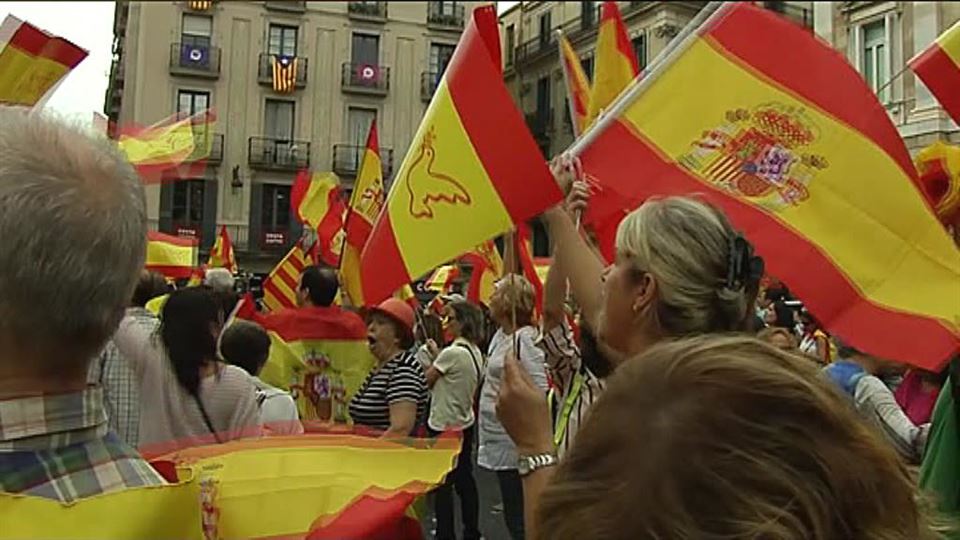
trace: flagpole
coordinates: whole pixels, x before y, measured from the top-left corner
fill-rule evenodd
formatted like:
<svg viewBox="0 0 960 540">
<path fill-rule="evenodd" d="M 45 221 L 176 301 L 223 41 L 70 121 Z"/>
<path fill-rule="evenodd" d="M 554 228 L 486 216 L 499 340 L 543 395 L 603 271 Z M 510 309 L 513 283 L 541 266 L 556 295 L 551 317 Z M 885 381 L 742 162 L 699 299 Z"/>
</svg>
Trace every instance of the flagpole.
<svg viewBox="0 0 960 540">
<path fill-rule="evenodd" d="M 699 36 L 697 30 L 716 20 L 730 9 L 730 4 L 718 1 L 712 1 L 702 9 L 654 60 L 644 72 L 644 76 L 635 78 L 613 103 L 606 109 L 590 128 L 567 149 L 566 153 L 572 156 L 577 156 L 587 147 L 630 105 L 653 84 L 662 72 L 676 61 L 679 56 L 688 49 Z"/>
<path fill-rule="evenodd" d="M 574 102 L 574 98 L 572 90 L 572 77 L 563 53 L 563 46 L 561 42 L 564 37 L 562 30 L 558 28 L 554 31 L 557 37 L 558 53 L 559 59 L 565 78 L 565 85 L 567 93 L 567 98 L 568 111 L 570 115 L 573 134 L 576 140 L 580 135 Z"/>
</svg>

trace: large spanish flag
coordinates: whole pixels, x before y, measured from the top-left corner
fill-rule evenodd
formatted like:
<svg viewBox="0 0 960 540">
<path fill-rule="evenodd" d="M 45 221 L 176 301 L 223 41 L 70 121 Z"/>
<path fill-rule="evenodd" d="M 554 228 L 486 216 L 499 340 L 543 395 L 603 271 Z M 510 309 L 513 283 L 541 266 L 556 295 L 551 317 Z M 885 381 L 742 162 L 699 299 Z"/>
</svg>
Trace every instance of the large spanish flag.
<svg viewBox="0 0 960 540">
<path fill-rule="evenodd" d="M 273 311 L 297 306 L 297 293 L 300 276 L 304 268 L 316 263 L 315 250 L 308 251 L 304 249 L 301 240 L 296 243 L 287 254 L 270 273 L 263 283 L 263 303 L 266 308 Z"/>
<path fill-rule="evenodd" d="M 627 36 L 623 21 L 616 3 L 612 1 L 605 1 L 602 5 L 595 56 L 595 65 L 592 90 L 590 97 L 586 125 L 590 125 L 598 116 L 602 110 L 606 109 L 639 73 L 637 61 L 632 45 Z"/>
<path fill-rule="evenodd" d="M 934 41 L 931 45 L 908 62 L 909 66 L 937 98 L 940 103 L 955 122 L 960 123 L 960 20 Z"/>
<path fill-rule="evenodd" d="M 371 124 L 364 154 L 359 167 L 344 224 L 345 238 L 340 266 L 340 276 L 341 284 L 354 306 L 363 306 L 369 304 L 364 296 L 360 268 L 362 251 L 385 204 L 385 192 L 382 174 L 382 165 L 380 160 L 376 124 L 375 119 Z"/>
<path fill-rule="evenodd" d="M 336 175 L 330 172 L 319 172 L 311 173 L 305 170 L 299 172 L 291 190 L 291 205 L 292 209 L 301 222 L 307 224 L 317 232 L 318 252 L 321 260 L 331 266 L 339 265 L 342 246 L 344 240 L 343 223 L 346 208 L 342 200 L 340 183 Z"/>
<path fill-rule="evenodd" d="M 148 270 L 157 272 L 167 277 L 175 279 L 189 278 L 198 264 L 198 243 L 197 239 L 169 235 L 149 230 L 145 265 Z"/>
<path fill-rule="evenodd" d="M 88 55 L 87 51 L 60 37 L 53 36 L 34 26 L 8 14 L 0 25 L 0 104 L 7 105 L 34 106 L 64 77 Z"/>
<path fill-rule="evenodd" d="M 207 268 L 215 268 L 219 267 L 226 268 L 233 273 L 237 273 L 237 267 L 232 244 L 230 237 L 225 225 L 222 225 L 218 236 L 210 252 Z"/>
<path fill-rule="evenodd" d="M 147 127 L 132 125 L 123 127 L 118 141 L 119 147 L 136 170 L 144 183 L 155 183 L 160 181 L 194 177 L 202 173 L 213 147 L 216 116 L 212 111 L 206 110 L 194 115 L 186 117 L 176 114 Z"/>
<path fill-rule="evenodd" d="M 591 88 L 589 80 L 585 74 L 579 57 L 565 36 L 561 33 L 558 37 L 558 44 L 561 64 L 565 78 L 565 83 L 573 128 L 575 137 L 583 133 L 588 125 L 588 119 Z"/>
<path fill-rule="evenodd" d="M 503 274 L 504 270 L 503 260 L 493 240 L 487 240 L 468 253 L 464 255 L 463 259 L 472 265 L 471 277 L 467 287 L 467 300 L 489 306 L 489 302 L 495 289 L 495 284 Z"/>
<path fill-rule="evenodd" d="M 867 353 L 935 370 L 960 348 L 960 254 L 916 186 L 915 169 L 901 139 L 876 97 L 841 55 L 790 22 L 749 3 L 725 3 L 685 41 L 671 63 L 655 66 L 656 78 L 642 81 L 572 150 L 582 158 L 585 174 L 605 191 L 636 206 L 650 196 L 699 195 L 721 208 L 757 247 L 766 260 L 770 273 L 787 282 L 827 329 Z M 591 202 L 586 220 L 606 218 L 595 206 L 609 212 L 620 210 Z"/>
<path fill-rule="evenodd" d="M 503 84 L 496 14 L 494 6 L 486 5 L 475 9 L 413 140 L 408 154 L 399 168 L 384 210 L 377 221 L 360 259 L 364 302 L 374 303 L 387 297 L 400 286 L 425 273 L 439 264 L 457 257 L 481 242 L 504 232 L 561 200 L 562 196 L 520 114 Z"/>
</svg>

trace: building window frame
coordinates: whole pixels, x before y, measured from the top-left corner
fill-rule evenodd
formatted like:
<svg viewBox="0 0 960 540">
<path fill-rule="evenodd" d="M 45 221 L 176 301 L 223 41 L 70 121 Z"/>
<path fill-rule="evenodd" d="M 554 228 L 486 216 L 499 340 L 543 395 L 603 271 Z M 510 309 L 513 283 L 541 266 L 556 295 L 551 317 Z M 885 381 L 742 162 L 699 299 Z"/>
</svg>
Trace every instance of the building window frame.
<svg viewBox="0 0 960 540">
<path fill-rule="evenodd" d="M 212 93 L 210 90 L 189 88 L 177 88 L 176 95 L 175 111 L 178 118 L 183 118 L 195 115 L 203 111 L 208 110 L 212 107 Z M 200 109 L 197 105 L 198 98 L 205 98 L 206 103 L 206 107 Z M 189 110 L 185 110 L 181 106 L 183 102 L 183 98 L 188 98 L 190 103 Z"/>
<path fill-rule="evenodd" d="M 644 30 L 631 38 L 631 47 L 635 56 L 639 70 L 643 71 L 648 64 L 649 52 L 649 44 L 646 31 Z"/>
<path fill-rule="evenodd" d="M 297 57 L 299 48 L 300 26 L 283 22 L 268 22 L 267 28 L 266 49 L 268 54 L 282 56 Z M 292 32 L 292 48 L 289 46 L 290 42 L 288 38 Z M 277 30 L 277 40 L 274 39 L 274 30 Z"/>
<path fill-rule="evenodd" d="M 201 227 L 204 222 L 204 206 L 206 183 L 203 179 L 186 179 L 173 183 L 173 190 L 171 210 L 172 224 L 176 226 L 187 225 Z"/>
<path fill-rule="evenodd" d="M 505 28 L 505 64 L 508 68 L 513 65 L 516 45 L 515 43 L 516 35 L 515 37 L 516 29 L 515 24 L 511 23 Z"/>
<path fill-rule="evenodd" d="M 350 48 L 349 52 L 351 65 L 369 64 L 379 66 L 382 52 L 382 36 L 378 33 L 365 30 L 353 30 L 349 33 L 350 43 Z M 357 38 L 368 38 L 376 41 L 376 58 L 371 61 L 368 59 L 360 59 L 357 55 Z"/>
<path fill-rule="evenodd" d="M 191 46 L 210 48 L 212 45 L 212 39 L 214 31 L 214 25 L 213 16 L 208 14 L 202 14 L 185 12 L 181 14 L 180 29 L 180 43 Z M 208 21 L 209 31 L 207 35 L 196 33 L 187 33 L 187 19 L 203 19 Z"/>
<path fill-rule="evenodd" d="M 289 230 L 291 221 L 290 207 L 291 185 L 276 183 L 262 183 L 261 206 L 259 220 L 263 231 Z"/>
</svg>

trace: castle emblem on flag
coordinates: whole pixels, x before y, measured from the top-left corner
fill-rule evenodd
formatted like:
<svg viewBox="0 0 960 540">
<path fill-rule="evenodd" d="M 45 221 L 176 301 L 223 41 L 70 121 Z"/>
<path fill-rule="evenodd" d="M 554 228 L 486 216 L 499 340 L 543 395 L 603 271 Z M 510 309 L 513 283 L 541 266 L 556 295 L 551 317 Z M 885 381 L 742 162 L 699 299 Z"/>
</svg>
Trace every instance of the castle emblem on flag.
<svg viewBox="0 0 960 540">
<path fill-rule="evenodd" d="M 434 145 L 436 137 L 431 126 L 424 136 L 419 148 L 419 152 L 412 162 L 405 175 L 404 180 L 410 199 L 409 206 L 409 214 L 415 218 L 434 218 L 434 204 L 445 203 L 452 205 L 460 204 L 469 205 L 473 202 L 471 196 L 460 182 L 452 177 L 445 174 L 435 172 L 433 168 L 436 152 Z"/>
<path fill-rule="evenodd" d="M 777 103 L 759 105 L 751 111 L 743 108 L 727 111 L 722 125 L 703 132 L 700 138 L 692 143 L 692 149 L 678 159 L 679 163 L 700 177 L 725 190 L 775 211 L 799 204 L 809 198 L 808 186 L 820 171 L 828 167 L 826 158 L 807 149 L 820 137 L 816 126 L 802 110 Z"/>
</svg>

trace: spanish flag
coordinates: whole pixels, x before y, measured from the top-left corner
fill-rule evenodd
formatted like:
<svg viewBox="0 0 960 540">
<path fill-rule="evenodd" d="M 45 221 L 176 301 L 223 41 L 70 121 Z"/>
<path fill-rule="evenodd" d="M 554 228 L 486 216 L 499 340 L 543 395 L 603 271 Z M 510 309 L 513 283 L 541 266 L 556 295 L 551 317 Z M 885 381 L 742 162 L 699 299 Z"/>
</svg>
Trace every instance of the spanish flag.
<svg viewBox="0 0 960 540">
<path fill-rule="evenodd" d="M 612 1 L 603 2 L 595 55 L 595 65 L 593 85 L 590 97 L 586 125 L 590 125 L 630 83 L 639 73 L 636 57 L 626 31 L 616 2 Z"/>
<path fill-rule="evenodd" d="M 145 265 L 147 269 L 161 274 L 169 278 L 178 279 L 191 277 L 194 269 L 198 264 L 198 239 L 173 236 L 149 230 Z"/>
<path fill-rule="evenodd" d="M 222 225 L 218 236 L 211 250 L 207 264 L 208 268 L 215 268 L 219 267 L 226 268 L 233 273 L 237 273 L 237 265 L 235 260 L 233 246 L 225 225 Z"/>
<path fill-rule="evenodd" d="M 575 137 L 584 132 L 588 125 L 588 117 L 591 88 L 590 83 L 584 71 L 579 57 L 567 39 L 561 33 L 558 37 L 558 42 L 561 64 L 564 73 L 571 118 Z"/>
<path fill-rule="evenodd" d="M 950 145 L 938 140 L 917 153 L 914 159 L 918 171 L 921 188 L 942 223 L 955 228 L 960 227 L 960 146 Z"/>
<path fill-rule="evenodd" d="M 145 183 L 153 183 L 168 179 L 195 177 L 202 172 L 211 153 L 214 137 L 215 115 L 210 109 L 188 117 L 174 115 L 148 127 L 128 126 L 121 129 L 118 145 Z M 182 165 L 185 169 L 179 170 Z"/>
<path fill-rule="evenodd" d="M 319 257 L 322 261 L 332 267 L 340 264 L 340 254 L 344 240 L 343 222 L 346 209 L 342 199 L 339 180 L 332 172 L 312 173 L 300 170 L 291 191 L 291 207 L 302 223 L 307 224 L 317 232 Z"/>
<path fill-rule="evenodd" d="M 535 293 L 535 300 L 534 313 L 538 317 L 542 314 L 543 298 L 544 293 L 543 288 L 543 283 L 538 272 L 532 255 L 531 236 L 530 230 L 526 223 L 522 223 L 517 227 L 516 241 L 518 260 L 522 274 L 531 284 Z"/>
<path fill-rule="evenodd" d="M 8 14 L 0 25 L 0 105 L 34 106 L 43 98 L 74 68 L 89 55 L 87 51 L 60 37 L 53 36 L 34 26 Z"/>
<path fill-rule="evenodd" d="M 468 253 L 464 255 L 463 259 L 472 265 L 471 277 L 467 287 L 467 299 L 473 302 L 488 305 L 498 279 L 503 275 L 504 269 L 503 260 L 493 240 L 487 240 Z"/>
<path fill-rule="evenodd" d="M 631 90 L 572 151 L 581 157 L 586 178 L 635 206 L 651 196 L 698 195 L 722 209 L 765 257 L 770 273 L 785 281 L 833 335 L 868 353 L 936 371 L 960 346 L 960 254 L 916 186 L 916 168 L 882 105 L 842 55 L 785 19 L 748 3 L 722 3 L 669 63 L 656 66 L 656 79 L 645 79 Z M 596 213 L 592 200 L 586 220 L 606 218 Z M 643 171 L 642 182 L 629 172 Z"/>
<path fill-rule="evenodd" d="M 909 66 L 937 98 L 940 103 L 955 122 L 960 123 L 960 20 L 939 37 L 928 47 L 908 62 Z"/>
<path fill-rule="evenodd" d="M 387 297 L 400 286 L 440 264 L 459 256 L 480 242 L 509 230 L 517 223 L 536 215 L 561 200 L 562 195 L 503 83 L 496 13 L 492 4 L 475 9 L 413 140 L 408 154 L 399 168 L 384 210 L 377 221 L 361 256 L 361 274 L 364 302 L 373 304 Z"/>
<path fill-rule="evenodd" d="M 382 166 L 379 154 L 376 124 L 375 119 L 371 124 L 364 154 L 359 167 L 344 224 L 345 238 L 340 266 L 340 276 L 341 284 L 354 306 L 369 305 L 364 296 L 360 267 L 360 257 L 364 247 L 385 204 L 385 192 L 382 174 Z"/>
<path fill-rule="evenodd" d="M 442 294 L 449 292 L 454 282 L 460 275 L 460 271 L 457 265 L 454 264 L 450 265 L 444 265 L 437 268 L 426 281 L 425 285 L 425 289 Z"/>
<path fill-rule="evenodd" d="M 315 250 L 305 251 L 300 239 L 270 273 L 263 283 L 263 303 L 266 308 L 273 311 L 297 306 L 297 293 L 300 276 L 304 268 L 316 263 Z"/>
<path fill-rule="evenodd" d="M 297 72 L 298 66 L 298 58 L 294 57 L 277 55 L 271 55 L 271 61 L 273 80 L 273 90 L 280 93 L 290 93 L 294 91 L 296 87 Z"/>
</svg>

